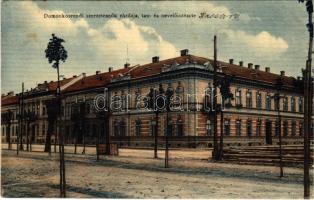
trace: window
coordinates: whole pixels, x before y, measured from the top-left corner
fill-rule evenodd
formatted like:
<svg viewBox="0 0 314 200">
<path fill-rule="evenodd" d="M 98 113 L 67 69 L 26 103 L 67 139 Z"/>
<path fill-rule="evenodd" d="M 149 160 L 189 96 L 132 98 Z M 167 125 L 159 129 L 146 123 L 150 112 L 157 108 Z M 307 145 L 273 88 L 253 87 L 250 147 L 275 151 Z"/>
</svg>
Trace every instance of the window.
<svg viewBox="0 0 314 200">
<path fill-rule="evenodd" d="M 135 134 L 136 136 L 140 136 L 141 134 L 141 120 L 139 119 L 137 119 L 135 123 Z"/>
<path fill-rule="evenodd" d="M 261 119 L 259 119 L 257 120 L 256 129 L 256 136 L 260 136 L 261 130 L 261 125 L 262 123 Z"/>
<path fill-rule="evenodd" d="M 295 112 L 296 111 L 295 98 L 293 97 L 291 97 L 291 112 Z"/>
<path fill-rule="evenodd" d="M 46 135 L 45 124 L 44 122 L 42 125 L 42 135 L 45 136 Z"/>
<path fill-rule="evenodd" d="M 261 98 L 262 100 L 261 96 L 261 92 L 258 91 L 256 94 L 256 107 L 257 109 L 261 109 L 262 105 L 262 101 Z"/>
<path fill-rule="evenodd" d="M 165 130 L 165 135 L 172 136 L 172 131 L 173 125 L 172 121 L 169 121 L 167 125 L 168 125 L 166 129 Z"/>
<path fill-rule="evenodd" d="M 304 126 L 303 122 L 300 122 L 299 125 L 299 132 L 300 136 L 303 136 L 304 132 Z"/>
<path fill-rule="evenodd" d="M 284 121 L 283 125 L 284 133 L 283 135 L 286 136 L 288 136 L 288 121 Z"/>
<path fill-rule="evenodd" d="M 119 123 L 120 122 L 116 121 L 114 123 L 114 136 L 119 136 L 120 134 Z"/>
<path fill-rule="evenodd" d="M 247 120 L 247 134 L 250 138 L 252 135 L 252 120 L 248 119 L 250 120 Z"/>
<path fill-rule="evenodd" d="M 241 120 L 239 119 L 237 120 L 236 121 L 236 134 L 237 136 L 241 136 Z"/>
<path fill-rule="evenodd" d="M 266 110 L 271 110 L 271 98 L 270 94 L 267 94 L 266 97 Z"/>
<path fill-rule="evenodd" d="M 141 107 L 141 92 L 139 87 L 135 93 L 135 97 L 134 106 L 136 109 L 140 109 Z"/>
<path fill-rule="evenodd" d="M 279 136 L 279 134 L 281 126 L 279 123 L 279 122 L 277 119 L 275 126 L 275 132 L 276 136 Z"/>
<path fill-rule="evenodd" d="M 251 90 L 248 90 L 246 94 L 246 107 L 248 108 L 252 108 L 252 94 Z"/>
<path fill-rule="evenodd" d="M 155 136 L 155 130 L 156 124 L 156 120 L 152 120 L 150 125 L 151 129 L 151 136 Z"/>
<path fill-rule="evenodd" d="M 184 129 L 184 124 L 182 119 L 181 118 L 180 116 L 177 120 L 177 136 L 183 136 L 184 134 L 184 130 L 183 127 Z"/>
<path fill-rule="evenodd" d="M 207 136 L 212 136 L 212 132 L 211 121 L 208 119 L 206 122 L 206 130 Z"/>
<path fill-rule="evenodd" d="M 119 126 L 120 130 L 120 136 L 126 136 L 126 124 L 124 120 L 122 120 L 119 125 L 121 126 Z"/>
<path fill-rule="evenodd" d="M 44 105 L 42 108 L 42 115 L 46 115 L 46 107 Z"/>
<path fill-rule="evenodd" d="M 242 106 L 241 95 L 241 91 L 242 90 L 238 89 L 237 88 L 235 97 L 236 105 L 240 106 L 241 104 Z"/>
<path fill-rule="evenodd" d="M 225 135 L 229 136 L 230 134 L 230 119 L 225 119 L 224 122 L 224 131 Z"/>
<path fill-rule="evenodd" d="M 294 136 L 296 135 L 296 123 L 294 120 L 291 124 L 291 135 Z"/>
<path fill-rule="evenodd" d="M 299 103 L 298 108 L 299 106 L 299 112 L 303 112 L 303 98 L 301 97 L 299 97 Z"/>
<path fill-rule="evenodd" d="M 283 111 L 288 111 L 288 97 L 284 97 L 283 100 Z"/>
</svg>

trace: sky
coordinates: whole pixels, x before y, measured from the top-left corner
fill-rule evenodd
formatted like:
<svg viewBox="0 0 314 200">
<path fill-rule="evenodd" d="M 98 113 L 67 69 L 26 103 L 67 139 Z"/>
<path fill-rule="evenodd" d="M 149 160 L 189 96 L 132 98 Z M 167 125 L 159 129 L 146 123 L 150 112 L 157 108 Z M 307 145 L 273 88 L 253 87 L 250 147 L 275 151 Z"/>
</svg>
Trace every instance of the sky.
<svg viewBox="0 0 314 200">
<path fill-rule="evenodd" d="M 272 72 L 279 73 L 283 70 L 290 76 L 301 76 L 301 68 L 304 68 L 307 56 L 308 42 L 308 33 L 306 28 L 307 16 L 305 5 L 292 0 L 285 1 L 186 1 L 182 2 L 156 1 L 132 1 L 128 2 L 114 1 L 1 1 L 1 92 L 6 93 L 10 91 L 21 92 L 21 83 L 24 82 L 27 89 L 34 88 L 39 83 L 46 81 L 57 80 L 56 69 L 52 68 L 45 57 L 45 50 L 52 33 L 65 40 L 64 46 L 68 52 L 68 59 L 60 65 L 60 73 L 66 77 L 71 77 L 84 72 L 88 75 L 93 75 L 98 69 L 102 72 L 107 71 L 110 66 L 116 69 L 121 68 L 126 61 L 133 65 L 150 63 L 153 56 L 159 56 L 161 60 L 178 56 L 181 49 L 189 49 L 190 54 L 209 58 L 213 58 L 213 37 L 217 34 L 218 42 L 218 60 L 227 61 L 231 58 L 237 63 L 243 60 L 245 65 L 249 63 L 259 64 L 261 68 L 270 67 Z M 139 18 L 53 18 L 44 18 L 45 14 L 49 15 L 54 14 L 105 14 L 138 14 Z M 232 15 L 239 14 L 239 19 L 198 19 L 199 13 Z M 173 14 L 195 14 L 197 18 L 156 18 L 152 15 Z M 141 14 L 150 14 L 151 18 L 142 18 Z"/>
</svg>

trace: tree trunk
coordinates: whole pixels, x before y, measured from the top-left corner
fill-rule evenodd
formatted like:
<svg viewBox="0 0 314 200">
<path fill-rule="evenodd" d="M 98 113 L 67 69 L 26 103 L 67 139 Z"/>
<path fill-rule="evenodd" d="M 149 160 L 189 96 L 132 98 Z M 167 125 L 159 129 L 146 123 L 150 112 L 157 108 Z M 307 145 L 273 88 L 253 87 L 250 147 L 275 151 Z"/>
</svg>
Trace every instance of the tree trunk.
<svg viewBox="0 0 314 200">
<path fill-rule="evenodd" d="M 26 139 L 27 149 L 25 150 L 29 151 L 29 125 L 30 127 L 29 123 L 27 123 L 26 132 Z"/>
<path fill-rule="evenodd" d="M 53 130 L 54 124 L 54 120 L 53 122 L 52 120 L 48 122 L 48 128 L 46 136 L 45 145 L 44 153 L 45 152 L 49 152 L 49 156 L 51 153 L 51 138 Z"/>
</svg>

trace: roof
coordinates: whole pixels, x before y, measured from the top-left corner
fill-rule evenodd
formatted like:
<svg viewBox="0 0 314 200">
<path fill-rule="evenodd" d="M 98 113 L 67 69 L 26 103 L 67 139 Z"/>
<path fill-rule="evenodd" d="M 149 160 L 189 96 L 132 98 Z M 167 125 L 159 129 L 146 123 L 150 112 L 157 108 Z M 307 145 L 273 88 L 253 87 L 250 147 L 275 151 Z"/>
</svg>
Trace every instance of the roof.
<svg viewBox="0 0 314 200">
<path fill-rule="evenodd" d="M 19 103 L 18 102 L 18 97 L 16 96 L 4 96 L 6 97 L 1 97 L 1 106 L 5 106 L 15 104 Z"/>
<path fill-rule="evenodd" d="M 52 81 L 54 82 L 48 82 L 48 87 L 49 91 L 53 91 L 57 89 L 58 83 L 57 81 Z M 68 83 L 76 77 L 70 77 L 72 78 L 68 78 L 66 79 L 60 80 L 60 87 L 61 87 L 66 84 Z"/>
<path fill-rule="evenodd" d="M 65 92 L 73 92 L 83 90 L 100 87 L 110 83 L 111 79 L 114 78 L 118 77 L 122 74 L 124 74 L 128 72 L 133 67 L 127 67 L 129 68 L 125 68 L 116 70 L 109 72 L 101 73 L 89 76 L 84 77 L 80 80 L 71 85 L 64 90 L 62 91 Z"/>
<path fill-rule="evenodd" d="M 132 79 L 136 79 L 148 77 L 160 74 L 164 67 L 170 67 L 174 62 L 181 65 L 188 62 L 203 65 L 207 62 L 210 62 L 213 66 L 214 61 L 210 59 L 202 57 L 191 55 L 187 55 L 164 60 L 154 63 L 150 63 L 142 65 L 138 65 L 126 68 L 115 70 L 111 72 L 102 73 L 89 76 L 85 77 L 72 85 L 65 89 L 64 92 L 71 92 L 83 90 L 100 87 L 110 83 L 110 79 L 119 77 L 120 75 L 129 74 Z M 269 72 L 262 71 L 224 62 L 218 60 L 218 66 L 222 68 L 222 72 L 228 75 L 246 79 L 253 81 L 257 81 L 275 85 L 280 75 Z M 296 79 L 292 77 L 283 76 L 283 85 L 293 87 Z"/>
</svg>

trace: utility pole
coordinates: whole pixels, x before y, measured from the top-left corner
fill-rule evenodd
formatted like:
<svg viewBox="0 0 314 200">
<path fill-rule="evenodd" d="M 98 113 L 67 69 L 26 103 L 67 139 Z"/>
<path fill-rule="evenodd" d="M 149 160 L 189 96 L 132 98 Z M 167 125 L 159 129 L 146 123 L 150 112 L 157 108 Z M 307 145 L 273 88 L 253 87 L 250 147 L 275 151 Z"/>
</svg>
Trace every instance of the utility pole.
<svg viewBox="0 0 314 200">
<path fill-rule="evenodd" d="M 19 155 L 19 149 L 23 150 L 22 141 L 22 128 L 23 130 L 22 126 L 23 122 L 22 123 L 24 111 L 23 105 L 24 99 L 23 101 L 24 95 L 24 82 L 22 82 L 22 92 L 20 96 L 19 97 L 19 130 L 17 142 L 17 155 Z M 19 144 L 20 142 L 20 146 L 19 148 Z"/>
<path fill-rule="evenodd" d="M 313 8 L 313 4 L 312 0 L 298 0 L 298 1 L 303 3 L 305 1 L 306 7 L 308 14 L 308 22 L 307 26 L 309 33 L 309 37 L 308 58 L 306 64 L 306 68 L 303 74 L 304 78 L 304 198 L 309 200 L 310 196 L 310 176 L 309 171 L 310 149 L 310 144 L 311 132 L 312 105 L 313 103 L 313 80 L 311 74 L 312 57 L 313 49 L 313 23 L 312 18 Z"/>
<path fill-rule="evenodd" d="M 213 80 L 214 92 L 214 103 L 213 101 L 214 109 L 214 135 L 213 139 L 214 147 L 212 155 L 213 160 L 218 160 L 218 150 L 217 133 L 217 97 L 217 61 L 217 38 L 215 34 L 214 39 L 214 76 Z"/>
</svg>

